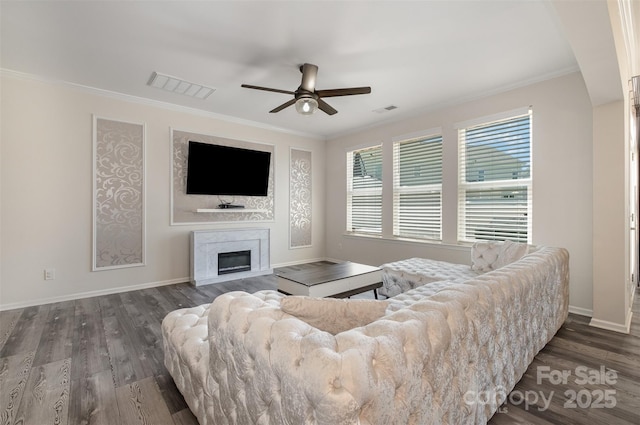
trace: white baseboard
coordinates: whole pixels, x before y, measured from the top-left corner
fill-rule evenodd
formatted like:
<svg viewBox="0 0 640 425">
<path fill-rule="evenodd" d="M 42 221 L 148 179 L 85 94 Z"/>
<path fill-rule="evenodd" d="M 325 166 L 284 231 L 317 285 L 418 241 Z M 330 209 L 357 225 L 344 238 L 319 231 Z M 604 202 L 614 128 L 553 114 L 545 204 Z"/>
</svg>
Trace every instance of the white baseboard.
<svg viewBox="0 0 640 425">
<path fill-rule="evenodd" d="M 323 257 L 322 258 L 308 259 L 306 259 L 295 261 L 283 263 L 273 264 L 271 266 L 273 269 L 283 267 L 295 266 L 296 265 L 315 262 L 324 261 L 332 261 Z"/>
<path fill-rule="evenodd" d="M 15 309 L 66 301 L 119 293 L 156 287 L 186 282 L 190 282 L 190 277 L 180 278 L 162 281 L 144 283 L 136 285 L 119 287 L 101 290 L 77 293 L 69 295 L 44 298 L 40 298 L 22 302 L 4 304 L 0 304 L 0 311 L 10 310 Z M 273 268 L 289 266 L 318 261 L 331 261 L 324 258 L 309 259 L 272 265 Z"/>
<path fill-rule="evenodd" d="M 572 306 L 570 305 L 568 308 L 569 313 L 575 314 L 588 317 L 592 317 L 593 315 L 593 310 L 580 307 Z"/>
<path fill-rule="evenodd" d="M 332 258 L 325 258 L 324 261 L 327 261 L 335 263 L 341 263 L 345 261 L 345 260 L 336 259 Z"/>
<path fill-rule="evenodd" d="M 622 333 L 629 334 L 630 330 L 631 320 L 633 312 L 629 311 L 627 317 L 626 324 L 623 324 L 596 319 L 592 319 L 588 325 L 598 328 L 617 332 Z"/>
<path fill-rule="evenodd" d="M 324 258 L 308 259 L 302 260 L 294 262 L 287 263 L 283 263 L 273 266 L 274 268 L 278 267 L 293 266 L 295 265 L 308 263 L 315 262 L 325 261 L 333 263 L 342 263 L 348 260 L 331 258 L 329 257 L 322 257 Z"/>
<path fill-rule="evenodd" d="M 34 306 L 53 303 L 73 300 L 113 294 L 162 286 L 180 283 L 189 282 L 190 278 L 186 277 L 184 278 L 180 278 L 162 281 L 145 283 L 136 285 L 112 288 L 101 290 L 78 293 L 69 295 L 35 299 L 23 302 L 4 304 L 0 304 L 0 311 L 9 310 Z"/>
</svg>

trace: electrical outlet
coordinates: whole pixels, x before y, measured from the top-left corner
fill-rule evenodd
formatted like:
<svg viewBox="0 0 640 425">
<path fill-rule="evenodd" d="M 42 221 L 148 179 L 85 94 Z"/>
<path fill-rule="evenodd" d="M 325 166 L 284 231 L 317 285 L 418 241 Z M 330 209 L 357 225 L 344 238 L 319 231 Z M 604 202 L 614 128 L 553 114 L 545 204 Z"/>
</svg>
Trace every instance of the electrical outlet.
<svg viewBox="0 0 640 425">
<path fill-rule="evenodd" d="M 49 268 L 44 270 L 44 280 L 54 280 L 55 278 L 55 269 L 51 268 Z"/>
</svg>

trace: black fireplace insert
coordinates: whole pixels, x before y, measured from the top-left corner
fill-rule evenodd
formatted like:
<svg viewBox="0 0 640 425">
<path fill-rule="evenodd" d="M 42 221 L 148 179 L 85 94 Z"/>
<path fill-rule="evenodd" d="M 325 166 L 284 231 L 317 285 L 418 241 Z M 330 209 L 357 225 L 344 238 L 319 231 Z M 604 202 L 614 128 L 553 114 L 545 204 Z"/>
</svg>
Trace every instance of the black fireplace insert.
<svg viewBox="0 0 640 425">
<path fill-rule="evenodd" d="M 244 250 L 246 251 L 227 252 L 218 254 L 218 275 L 248 271 L 251 271 L 251 250 Z"/>
</svg>

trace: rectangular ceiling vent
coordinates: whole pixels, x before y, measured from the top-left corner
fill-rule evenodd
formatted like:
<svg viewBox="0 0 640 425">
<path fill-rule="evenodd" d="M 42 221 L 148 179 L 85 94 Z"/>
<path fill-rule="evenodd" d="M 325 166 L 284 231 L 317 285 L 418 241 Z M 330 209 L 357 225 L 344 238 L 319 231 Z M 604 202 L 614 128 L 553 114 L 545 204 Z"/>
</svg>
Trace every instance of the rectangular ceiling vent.
<svg viewBox="0 0 640 425">
<path fill-rule="evenodd" d="M 174 77 L 153 72 L 147 85 L 168 91 L 193 97 L 204 100 L 208 98 L 216 89 L 199 84 L 193 83 Z"/>
<path fill-rule="evenodd" d="M 379 113 L 383 113 L 391 111 L 398 108 L 398 107 L 394 105 L 390 105 L 388 106 L 374 110 L 373 112 Z"/>
</svg>

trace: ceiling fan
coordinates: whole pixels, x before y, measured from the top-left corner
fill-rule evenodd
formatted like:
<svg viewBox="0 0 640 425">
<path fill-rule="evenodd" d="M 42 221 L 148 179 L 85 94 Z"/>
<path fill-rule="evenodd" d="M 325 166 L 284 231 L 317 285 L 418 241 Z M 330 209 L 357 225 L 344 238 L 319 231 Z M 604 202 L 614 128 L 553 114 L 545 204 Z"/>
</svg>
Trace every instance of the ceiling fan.
<svg viewBox="0 0 640 425">
<path fill-rule="evenodd" d="M 294 104 L 298 112 L 304 115 L 312 115 L 318 108 L 329 115 L 335 115 L 338 111 L 325 102 L 322 98 L 331 97 L 365 94 L 371 93 L 371 87 L 361 87 L 321 90 L 315 90 L 316 79 L 318 68 L 316 65 L 306 63 L 300 66 L 300 70 L 302 74 L 301 84 L 296 91 L 290 91 L 243 84 L 241 87 L 293 95 L 295 97 L 270 111 L 270 113 L 276 113 Z"/>
</svg>

